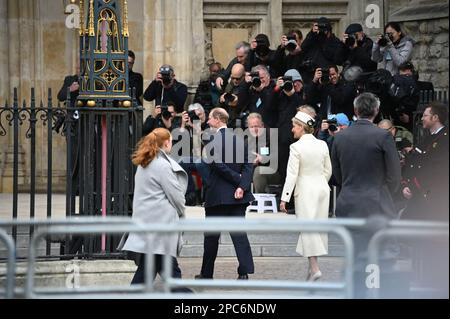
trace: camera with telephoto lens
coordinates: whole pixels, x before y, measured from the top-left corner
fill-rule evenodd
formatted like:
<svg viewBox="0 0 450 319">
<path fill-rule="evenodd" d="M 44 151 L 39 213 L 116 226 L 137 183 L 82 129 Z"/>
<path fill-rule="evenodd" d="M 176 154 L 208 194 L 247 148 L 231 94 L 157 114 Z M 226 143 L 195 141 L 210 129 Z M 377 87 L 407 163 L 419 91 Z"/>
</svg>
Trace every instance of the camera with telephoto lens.
<svg viewBox="0 0 450 319">
<path fill-rule="evenodd" d="M 319 23 L 318 26 L 319 34 L 324 34 L 328 31 L 330 30 L 330 25 L 326 23 Z"/>
<path fill-rule="evenodd" d="M 327 128 L 332 132 L 336 132 L 338 129 L 337 120 L 335 119 L 330 119 L 325 122 L 328 123 L 329 127 Z"/>
<path fill-rule="evenodd" d="M 345 41 L 345 45 L 350 48 L 354 48 L 353 47 L 357 41 L 357 38 L 355 34 L 349 34 L 347 39 Z"/>
<path fill-rule="evenodd" d="M 290 52 L 293 52 L 297 47 L 297 43 L 295 35 L 288 35 L 287 38 L 287 44 L 285 46 L 286 50 Z"/>
<path fill-rule="evenodd" d="M 162 67 L 160 68 L 160 72 L 162 79 L 162 81 L 164 85 L 169 85 L 171 83 L 172 77 L 172 73 L 170 68 L 166 67 Z"/>
<path fill-rule="evenodd" d="M 284 76 L 282 79 L 284 83 L 283 84 L 281 88 L 285 91 L 287 92 L 291 92 L 292 91 L 294 87 L 293 83 L 293 79 L 292 76 Z"/>
<path fill-rule="evenodd" d="M 255 88 L 259 88 L 262 84 L 259 74 L 259 72 L 253 72 L 250 74 L 251 78 L 251 82 L 253 87 Z"/>
<path fill-rule="evenodd" d="M 378 44 L 380 47 L 384 47 L 388 45 L 387 44 L 391 41 L 392 41 L 392 37 L 388 34 L 384 34 L 380 40 L 379 39 Z"/>
</svg>

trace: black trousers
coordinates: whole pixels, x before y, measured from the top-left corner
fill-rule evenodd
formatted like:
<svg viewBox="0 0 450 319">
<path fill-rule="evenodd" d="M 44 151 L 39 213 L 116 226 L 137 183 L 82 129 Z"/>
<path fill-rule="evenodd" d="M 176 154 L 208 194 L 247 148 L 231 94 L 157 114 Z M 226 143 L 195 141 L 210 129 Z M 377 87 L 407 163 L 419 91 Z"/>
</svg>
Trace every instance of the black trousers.
<svg viewBox="0 0 450 319">
<path fill-rule="evenodd" d="M 254 265 L 252 253 L 249 241 L 246 233 L 230 233 L 231 238 L 234 246 L 239 263 L 237 271 L 239 275 L 254 274 Z M 204 250 L 201 274 L 206 278 L 213 278 L 215 260 L 217 256 L 220 236 L 220 233 L 204 233 Z M 247 204 L 241 205 L 225 205 L 212 207 L 208 207 L 205 209 L 207 218 L 212 217 L 245 217 L 245 213 Z"/>
</svg>

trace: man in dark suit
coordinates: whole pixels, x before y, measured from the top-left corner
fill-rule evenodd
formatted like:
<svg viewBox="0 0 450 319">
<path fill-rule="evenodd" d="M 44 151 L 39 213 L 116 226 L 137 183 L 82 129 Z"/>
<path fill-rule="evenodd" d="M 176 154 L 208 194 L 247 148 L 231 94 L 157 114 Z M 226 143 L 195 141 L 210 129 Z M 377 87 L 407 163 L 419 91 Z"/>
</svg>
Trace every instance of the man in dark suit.
<svg viewBox="0 0 450 319">
<path fill-rule="evenodd" d="M 356 258 L 355 263 L 355 294 L 357 298 L 364 298 L 366 293 L 367 264 L 367 245 L 374 233 L 384 226 L 387 220 L 396 216 L 395 208 L 391 194 L 395 192 L 400 185 L 401 175 L 400 161 L 392 135 L 388 132 L 375 126 L 373 122 L 379 111 L 380 105 L 379 99 L 373 93 L 363 93 L 354 100 L 354 110 L 358 120 L 348 128 L 335 136 L 332 151 L 333 174 L 341 190 L 337 198 L 336 211 L 336 217 L 367 218 L 367 228 L 352 230 L 352 234 Z M 380 268 L 384 273 L 393 269 L 394 257 L 391 243 L 383 247 L 380 260 Z M 381 283 L 383 289 L 390 285 L 384 281 L 386 277 L 381 276 Z"/>
<path fill-rule="evenodd" d="M 249 163 L 243 140 L 236 136 L 227 126 L 229 115 L 223 108 L 214 108 L 209 115 L 208 125 L 216 132 L 206 147 L 206 153 L 212 155 L 212 160 L 210 166 L 210 174 L 206 196 L 205 211 L 206 218 L 215 217 L 245 217 L 246 209 L 249 204 L 254 198 L 250 191 L 253 171 L 252 163 Z M 248 279 L 248 274 L 254 273 L 254 264 L 250 245 L 246 233 L 230 233 L 239 263 L 238 272 L 238 279 Z M 204 233 L 204 252 L 201 273 L 195 277 L 196 279 L 213 278 L 214 264 L 217 255 L 220 233 Z M 237 157 L 245 153 L 242 160 Z M 227 159 L 232 153 L 232 161 Z"/>
</svg>

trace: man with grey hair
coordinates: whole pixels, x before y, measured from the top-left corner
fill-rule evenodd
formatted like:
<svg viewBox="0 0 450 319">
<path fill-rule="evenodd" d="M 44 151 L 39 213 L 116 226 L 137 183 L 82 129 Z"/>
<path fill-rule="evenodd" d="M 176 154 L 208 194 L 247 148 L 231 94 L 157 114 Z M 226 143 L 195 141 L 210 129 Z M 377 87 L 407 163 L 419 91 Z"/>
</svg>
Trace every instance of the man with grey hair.
<svg viewBox="0 0 450 319">
<path fill-rule="evenodd" d="M 375 219 L 387 220 L 396 217 L 397 213 L 391 195 L 400 187 L 401 174 L 400 163 L 395 144 L 391 134 L 385 130 L 379 128 L 372 123 L 380 110 L 380 101 L 373 93 L 363 93 L 354 100 L 354 111 L 358 120 L 351 126 L 335 136 L 332 151 L 332 158 L 333 174 L 337 183 L 341 188 L 337 198 L 336 211 L 336 217 L 363 218 L 368 219 L 368 223 Z M 376 229 L 352 231 L 354 240 L 356 261 L 355 268 L 356 273 L 355 286 L 357 297 L 365 297 L 365 269 L 367 265 L 367 244 Z"/>
<path fill-rule="evenodd" d="M 216 85 L 219 90 L 222 90 L 227 84 L 231 75 L 233 66 L 238 63 L 243 65 L 245 69 L 248 73 L 251 69 L 251 65 L 248 58 L 250 50 L 250 44 L 244 41 L 240 41 L 236 46 L 236 57 L 232 59 L 225 70 L 221 72 L 216 80 Z"/>
<path fill-rule="evenodd" d="M 257 65 L 252 70 L 251 74 L 246 76 L 246 82 L 250 84 L 250 102 L 247 110 L 251 113 L 260 113 L 267 127 L 272 128 L 277 127 L 278 117 L 278 111 L 275 105 L 275 84 L 271 79 L 269 71 L 265 65 Z"/>
</svg>

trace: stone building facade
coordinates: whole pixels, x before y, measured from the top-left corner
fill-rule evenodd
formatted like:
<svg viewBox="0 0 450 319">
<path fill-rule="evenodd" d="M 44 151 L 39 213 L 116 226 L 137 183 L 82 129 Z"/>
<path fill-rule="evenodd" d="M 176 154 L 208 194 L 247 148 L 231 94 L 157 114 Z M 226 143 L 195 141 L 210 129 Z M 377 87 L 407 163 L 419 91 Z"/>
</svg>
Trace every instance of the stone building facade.
<svg viewBox="0 0 450 319">
<path fill-rule="evenodd" d="M 250 39 L 259 33 L 269 34 L 273 48 L 278 46 L 282 33 L 294 26 L 307 33 L 314 19 L 321 16 L 327 17 L 332 21 L 335 33 L 340 37 L 348 24 L 354 22 L 362 22 L 368 35 L 374 36 L 382 31 L 383 24 L 389 20 L 402 21 L 405 29 L 417 42 L 413 60 L 418 67 L 423 80 L 432 80 L 437 88 L 448 89 L 448 1 L 385 0 L 170 0 L 129 0 L 130 47 L 137 55 L 134 70 L 143 74 L 145 87 L 152 81 L 159 66 L 164 63 L 173 65 L 178 80 L 187 84 L 192 94 L 209 62 L 218 61 L 226 65 L 234 53 L 233 47 L 237 41 Z M 29 100 L 31 87 L 36 88 L 37 100 L 47 101 L 48 88 L 52 89 L 54 99 L 65 76 L 74 73 L 78 54 L 78 31 L 66 26 L 66 19 L 71 18 L 64 10 L 71 0 L 0 0 L 0 87 L 0 105 L 11 99 L 13 88 L 18 88 L 20 101 Z M 11 157 L 12 133 L 0 137 L 0 192 L 11 192 Z M 37 162 L 38 184 L 46 185 L 46 128 L 38 126 Z M 29 142 L 25 138 L 25 132 L 21 132 L 21 184 L 27 189 Z M 64 159 L 54 172 L 55 184 L 64 185 Z M 54 142 L 54 154 L 65 154 L 65 139 L 57 136 Z M 373 10 L 374 6 L 380 10 L 380 19 Z M 372 20 L 371 28 L 367 28 L 366 20 Z M 145 104 L 147 113 L 152 104 Z"/>
</svg>

